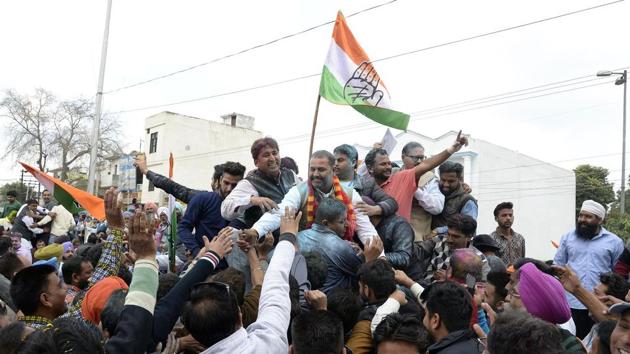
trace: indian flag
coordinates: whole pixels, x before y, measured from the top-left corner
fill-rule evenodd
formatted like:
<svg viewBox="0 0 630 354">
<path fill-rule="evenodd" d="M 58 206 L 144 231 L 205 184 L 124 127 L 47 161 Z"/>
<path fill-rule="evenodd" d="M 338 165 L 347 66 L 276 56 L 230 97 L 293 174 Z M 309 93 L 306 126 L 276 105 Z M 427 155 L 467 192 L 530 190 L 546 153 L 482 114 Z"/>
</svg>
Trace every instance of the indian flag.
<svg viewBox="0 0 630 354">
<path fill-rule="evenodd" d="M 402 130 L 406 130 L 408 125 L 410 116 L 392 109 L 389 94 L 385 85 L 376 71 L 368 56 L 359 44 L 348 27 L 342 13 L 338 12 L 328 53 L 321 77 L 320 88 L 320 96 L 333 103 L 343 105 L 349 105 L 367 117 L 383 125 Z"/>
<path fill-rule="evenodd" d="M 24 163 L 19 162 L 25 170 L 32 174 L 44 188 L 51 192 L 55 199 L 70 212 L 75 214 L 83 210 L 89 212 L 92 217 L 98 220 L 105 220 L 105 214 L 104 200 L 84 191 L 72 186 L 41 171 Z"/>
</svg>

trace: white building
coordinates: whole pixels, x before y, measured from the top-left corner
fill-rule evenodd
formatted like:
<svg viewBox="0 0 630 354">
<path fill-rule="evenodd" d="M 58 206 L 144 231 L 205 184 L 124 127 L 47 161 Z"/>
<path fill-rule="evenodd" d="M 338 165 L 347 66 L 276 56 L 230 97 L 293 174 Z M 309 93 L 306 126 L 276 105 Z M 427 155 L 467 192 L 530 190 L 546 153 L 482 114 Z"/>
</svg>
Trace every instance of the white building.
<svg viewBox="0 0 630 354">
<path fill-rule="evenodd" d="M 229 161 L 236 161 L 246 166 L 248 171 L 255 167 L 249 151 L 254 140 L 262 137 L 262 132 L 253 130 L 254 118 L 240 114 L 234 113 L 222 116 L 223 123 L 187 116 L 165 111 L 145 119 L 145 139 L 146 145 L 145 152 L 149 169 L 157 173 L 168 176 L 169 164 L 169 154 L 172 153 L 174 161 L 173 178 L 176 182 L 194 189 L 210 190 L 214 166 Z M 163 205 L 166 203 L 166 194 L 143 179 L 141 202 L 156 201 Z"/>
<path fill-rule="evenodd" d="M 478 200 L 479 212 L 477 234 L 490 233 L 496 228 L 493 212 L 496 205 L 506 200 L 514 203 L 515 222 L 512 228 L 526 237 L 526 256 L 544 260 L 552 259 L 556 250 L 552 245 L 551 240 L 559 242 L 561 236 L 575 227 L 575 176 L 573 172 L 485 141 L 470 137 L 468 146 L 452 156 L 450 160 L 461 163 L 464 167 L 464 179 L 473 189 L 472 195 Z M 428 156 L 443 150 L 452 144 L 456 137 L 457 132 L 449 132 L 435 139 L 409 131 L 400 133 L 396 137 L 397 143 L 391 155 L 391 160 L 401 164 L 401 152 L 404 145 L 413 140 L 423 145 Z M 369 151 L 369 147 L 355 145 L 361 158 Z"/>
</svg>

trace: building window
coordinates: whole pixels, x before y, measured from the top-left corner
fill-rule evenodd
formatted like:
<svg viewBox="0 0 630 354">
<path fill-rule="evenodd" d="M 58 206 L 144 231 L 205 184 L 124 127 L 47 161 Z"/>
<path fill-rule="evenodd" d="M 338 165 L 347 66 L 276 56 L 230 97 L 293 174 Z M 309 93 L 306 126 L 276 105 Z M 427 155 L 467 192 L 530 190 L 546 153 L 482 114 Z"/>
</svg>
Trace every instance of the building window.
<svg viewBox="0 0 630 354">
<path fill-rule="evenodd" d="M 148 190 L 148 191 L 152 192 L 150 191 L 154 191 L 155 188 L 153 182 L 151 181 L 149 181 Z"/>
<path fill-rule="evenodd" d="M 119 166 L 115 165 L 114 166 L 114 175 L 117 175 L 117 167 Z"/>
<path fill-rule="evenodd" d="M 149 153 L 155 153 L 157 149 L 157 132 L 152 132 L 150 138 L 150 146 Z"/>
</svg>

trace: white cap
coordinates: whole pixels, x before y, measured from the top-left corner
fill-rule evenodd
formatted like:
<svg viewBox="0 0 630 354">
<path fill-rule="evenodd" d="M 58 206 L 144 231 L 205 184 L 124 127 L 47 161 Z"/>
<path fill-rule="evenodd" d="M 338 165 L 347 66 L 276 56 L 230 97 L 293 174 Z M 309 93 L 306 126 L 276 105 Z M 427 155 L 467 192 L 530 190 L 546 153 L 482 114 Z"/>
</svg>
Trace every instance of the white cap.
<svg viewBox="0 0 630 354">
<path fill-rule="evenodd" d="M 606 213 L 606 209 L 600 204 L 592 200 L 587 200 L 583 202 L 583 203 L 580 211 L 584 211 L 592 214 L 598 216 L 600 219 L 604 219 Z"/>
</svg>

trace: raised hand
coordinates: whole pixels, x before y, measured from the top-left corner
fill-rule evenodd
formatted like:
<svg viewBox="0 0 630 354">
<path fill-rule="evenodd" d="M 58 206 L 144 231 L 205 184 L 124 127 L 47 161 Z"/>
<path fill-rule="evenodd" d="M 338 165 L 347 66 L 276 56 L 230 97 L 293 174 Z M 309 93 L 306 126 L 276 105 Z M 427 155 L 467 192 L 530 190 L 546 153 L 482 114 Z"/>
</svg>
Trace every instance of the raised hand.
<svg viewBox="0 0 630 354">
<path fill-rule="evenodd" d="M 462 135 L 462 131 L 460 130 L 453 145 L 448 149 L 447 150 L 451 153 L 453 153 L 460 150 L 463 146 L 467 146 L 468 144 L 468 138 L 466 135 Z"/>
<path fill-rule="evenodd" d="M 280 234 L 289 233 L 294 234 L 292 235 L 297 235 L 299 228 L 299 223 L 302 216 L 302 211 L 298 212 L 295 216 L 295 211 L 290 209 L 287 205 L 285 208 L 285 212 L 281 220 L 280 230 Z"/>
<path fill-rule="evenodd" d="M 565 289 L 567 291 L 571 293 L 575 292 L 581 285 L 581 282 L 579 277 L 568 265 L 563 267 L 564 266 L 553 265 L 552 268 L 557 276 L 559 280 Z"/>
<path fill-rule="evenodd" d="M 272 199 L 264 197 L 256 197 L 252 196 L 249 202 L 253 205 L 260 207 L 263 211 L 264 212 L 273 210 L 278 209 L 278 206 Z"/>
<path fill-rule="evenodd" d="M 305 298 L 307 302 L 313 310 L 327 310 L 327 299 L 326 295 L 322 292 L 318 290 L 307 290 L 305 293 Z"/>
<path fill-rule="evenodd" d="M 202 236 L 206 250 L 215 252 L 222 259 L 225 255 L 230 253 L 232 249 L 232 240 L 231 238 L 232 230 L 229 226 L 220 231 L 218 235 L 213 238 L 210 242 L 206 236 Z"/>
<path fill-rule="evenodd" d="M 144 176 L 148 171 L 148 169 L 146 160 L 146 156 L 142 153 L 135 156 L 134 161 L 134 166 L 138 168 Z"/>
<path fill-rule="evenodd" d="M 138 211 L 133 216 L 130 223 L 129 234 L 129 247 L 136 255 L 137 259 L 148 259 L 155 260 L 156 250 L 154 239 L 154 228 L 153 223 L 148 222 L 145 214 Z"/>
<path fill-rule="evenodd" d="M 123 216 L 122 217 L 121 205 L 118 199 L 118 192 L 116 188 L 110 187 L 105 193 L 104 201 L 105 205 L 105 210 L 107 222 L 109 227 L 122 229 L 125 226 Z"/>
<path fill-rule="evenodd" d="M 404 286 L 408 288 L 412 288 L 410 287 L 415 283 L 404 271 L 400 270 L 395 270 L 395 277 L 396 283 Z"/>
<path fill-rule="evenodd" d="M 270 251 L 273 247 L 274 242 L 274 238 L 272 234 L 271 233 L 267 233 L 262 241 L 257 243 L 256 248 L 259 258 L 264 259 L 266 259 Z"/>
</svg>

